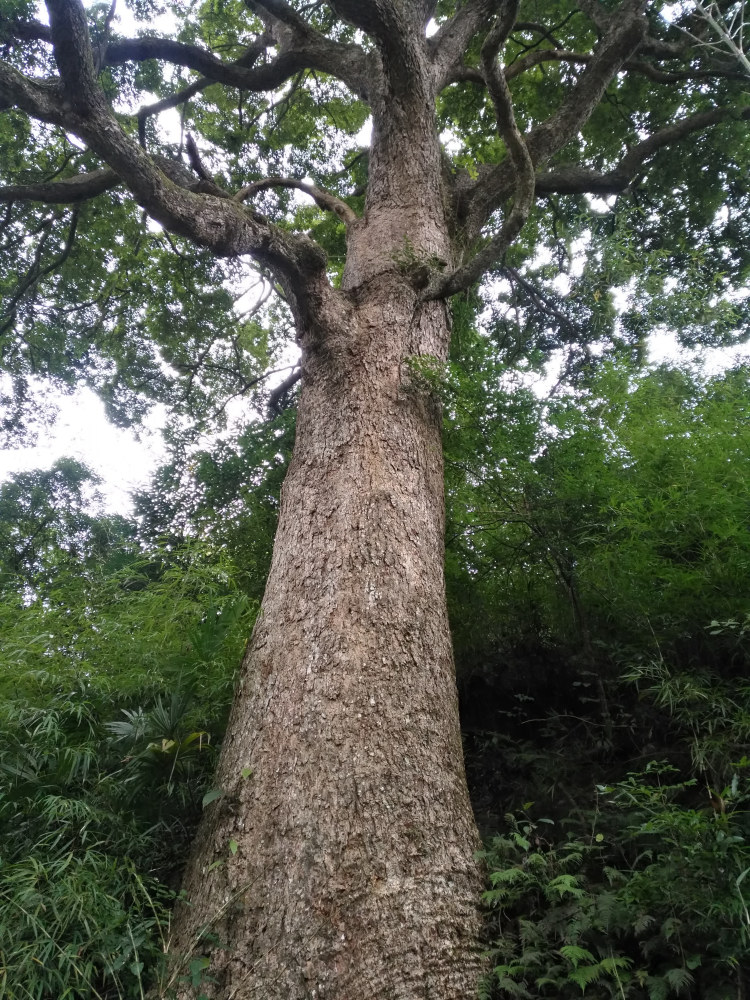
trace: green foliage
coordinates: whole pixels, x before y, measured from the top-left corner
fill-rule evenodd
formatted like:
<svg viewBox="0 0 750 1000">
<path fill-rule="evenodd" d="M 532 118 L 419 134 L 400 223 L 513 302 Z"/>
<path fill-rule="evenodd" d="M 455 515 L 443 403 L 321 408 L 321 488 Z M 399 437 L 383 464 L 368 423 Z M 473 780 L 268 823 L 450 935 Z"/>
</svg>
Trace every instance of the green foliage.
<svg viewBox="0 0 750 1000">
<path fill-rule="evenodd" d="M 296 410 L 288 407 L 273 421 L 251 424 L 236 438 L 223 438 L 214 442 L 210 450 L 184 452 L 176 448 L 174 460 L 158 471 L 153 486 L 136 497 L 136 511 L 146 532 L 180 544 L 187 538 L 203 538 L 212 552 L 221 552 L 231 567 L 230 582 L 259 606 L 270 562 L 279 506 L 279 496 L 294 441 Z"/>
<path fill-rule="evenodd" d="M 491 887 L 484 896 L 494 913 L 497 938 L 493 947 L 493 983 L 501 996 L 624 998 L 651 1000 L 681 996 L 721 1000 L 736 994 L 750 945 L 750 922 L 742 884 L 750 865 L 748 806 L 750 790 L 746 774 L 736 774 L 730 787 L 723 791 L 721 812 L 708 805 L 696 809 L 689 804 L 695 785 L 693 780 L 664 783 L 674 769 L 655 764 L 610 786 L 601 786 L 588 811 L 590 834 L 561 836 L 550 820 L 532 819 L 529 812 L 506 816 L 506 832 L 492 840 L 486 853 Z"/>
<path fill-rule="evenodd" d="M 644 367 L 651 333 L 673 328 L 684 345 L 726 345 L 748 338 L 750 143 L 739 115 L 654 154 L 626 192 L 608 200 L 552 195 L 540 199 L 490 287 L 453 299 L 454 341 L 449 365 L 428 356 L 406 362 L 415 389 L 439 396 L 445 411 L 448 585 L 472 793 L 489 846 L 496 988 L 506 996 L 724 1000 L 741 995 L 748 958 L 747 746 L 750 730 L 747 486 L 750 434 L 747 365 L 712 378 L 685 369 Z M 99 516 L 93 508 L 96 480 L 74 461 L 20 475 L 0 490 L 0 997 L 141 997 L 159 969 L 172 893 L 200 810 L 223 794 L 209 782 L 238 662 L 262 595 L 294 425 L 294 410 L 223 437 L 229 401 L 252 394 L 292 333 L 286 306 L 253 306 L 266 281 L 154 227 L 120 189 L 73 208 L 15 201 L 3 207 L 0 237 L 1 434 L 16 437 L 53 407 L 39 383 L 68 391 L 83 380 L 100 392 L 111 420 L 134 424 L 157 401 L 169 408 L 172 460 L 137 499 L 137 520 Z M 205 86 L 181 104 L 180 141 L 149 120 L 144 141 L 149 152 L 180 164 L 185 131 L 194 135 L 206 168 L 229 193 L 270 175 L 311 179 L 361 212 L 369 158 L 357 141 L 369 109 L 326 74 L 304 70 L 274 94 Z M 700 52 L 686 77 L 663 84 L 644 73 L 620 73 L 581 133 L 549 163 L 606 172 L 645 136 L 708 108 L 744 107 L 746 80 L 705 76 Z M 530 0 L 502 52 L 520 128 L 536 127 L 558 108 L 582 70 L 564 59 L 546 60 L 517 75 L 521 59 L 544 48 L 589 52 L 597 33 L 575 4 Z M 440 94 L 437 110 L 446 172 L 463 175 L 463 190 L 506 155 L 486 91 L 466 76 Z M 0 116 L 0 170 L 3 185 L 69 178 L 100 165 L 61 131 L 10 109 Z M 240 0 L 129 0 L 143 30 L 167 10 L 178 20 L 175 38 L 235 61 L 261 24 Z M 126 110 L 171 96 L 197 80 L 192 71 L 155 60 L 102 72 L 102 84 L 126 132 L 136 127 Z M 332 281 L 341 279 L 347 239 L 340 219 L 284 188 L 259 192 L 253 206 L 285 229 L 308 232 L 327 252 Z M 44 44 L 6 45 L 3 20 L 35 14 L 31 3 L 0 0 L 0 43 L 15 68 L 44 78 L 55 70 Z M 407 239 L 394 262 L 417 286 L 446 265 Z M 330 38 L 352 43 L 357 34 L 324 3 L 291 6 Z M 542 401 L 530 385 L 551 359 L 562 363 L 560 381 Z M 654 33 L 667 44 L 681 36 L 654 3 L 647 12 Z M 109 5 L 86 5 L 93 37 L 100 38 Z M 194 955 L 187 972 L 196 989 L 203 982 L 207 959 Z M 433 12 L 439 26 L 457 5 L 439 0 Z M 479 65 L 479 38 L 464 53 L 467 67 Z M 209 431 L 210 443 L 194 448 L 195 431 Z"/>
<path fill-rule="evenodd" d="M 690 70 L 667 83 L 641 72 L 618 74 L 581 132 L 551 159 L 550 167 L 578 165 L 585 170 L 607 171 L 644 137 L 711 108 L 738 108 L 738 115 L 654 152 L 628 190 L 606 202 L 576 194 L 541 198 L 519 239 L 501 263 L 504 281 L 492 284 L 492 310 L 527 355 L 563 348 L 583 364 L 590 344 L 642 356 L 647 333 L 666 324 L 676 328 L 684 344 L 726 344 L 748 336 L 748 172 L 750 148 L 740 110 L 746 103 L 747 82 L 741 74 L 712 78 L 702 51 L 697 49 Z M 157 400 L 203 429 L 222 421 L 228 401 L 251 390 L 291 333 L 291 320 L 282 305 L 278 323 L 263 309 L 253 318 L 259 329 L 241 337 L 248 286 L 244 264 L 213 259 L 205 252 L 149 226 L 141 210 L 119 189 L 74 207 L 14 201 L 4 212 L 0 234 L 0 346 L 3 362 L 4 431 L 10 438 L 32 428 L 44 383 L 68 391 L 83 380 L 100 392 L 112 420 L 136 423 Z M 201 87 L 180 103 L 179 139 L 155 117 L 146 122 L 146 148 L 187 172 L 184 134 L 194 135 L 207 169 L 230 194 L 263 177 L 307 178 L 361 210 L 369 156 L 357 140 L 370 112 L 366 104 L 327 74 L 307 69 L 297 73 L 278 91 L 247 91 L 216 85 Z M 577 80 L 578 64 L 562 59 L 523 62 L 548 50 L 588 53 L 597 41 L 593 22 L 573 4 L 534 2 L 502 48 L 517 120 L 525 132 L 553 116 Z M 446 167 L 464 186 L 507 155 L 486 89 L 462 78 L 439 94 L 436 111 Z M 129 6 L 136 25 L 109 24 L 109 37 L 116 43 L 119 31 L 153 33 L 154 20 L 168 11 L 174 20 L 173 38 L 233 62 L 264 24 L 240 2 L 169 3 L 135 0 Z M 69 178 L 100 166 L 61 130 L 8 109 L 0 121 L 0 163 L 3 185 Z M 126 133 L 135 132 L 134 109 L 176 95 L 197 81 L 188 67 L 150 60 L 105 68 L 100 79 Z M 331 278 L 339 280 L 346 251 L 342 222 L 287 189 L 260 192 L 252 204 L 284 228 L 310 233 L 329 255 Z M 47 46 L 33 39 L 6 43 L 3 58 L 20 70 L 43 77 L 55 69 Z M 303 6 L 299 14 L 333 40 L 370 44 L 325 6 Z M 660 3 L 649 4 L 650 31 L 667 45 L 682 41 L 677 10 L 665 21 Z M 86 6 L 93 39 L 101 38 L 108 8 L 99 3 Z M 8 1 L 7 23 L 33 17 L 33 5 Z M 455 13 L 456 4 L 438 4 L 433 15 L 439 26 Z M 464 53 L 467 66 L 479 65 L 479 34 Z M 625 295 L 628 299 L 618 323 L 614 303 Z M 424 274 L 446 265 L 432 259 Z"/>
<path fill-rule="evenodd" d="M 639 370 L 623 358 L 590 366 L 547 399 L 538 399 L 498 357 L 492 340 L 466 327 L 453 355 L 456 391 L 446 396 L 447 493 L 449 510 L 447 576 L 463 703 L 468 769 L 477 814 L 488 836 L 494 971 L 486 996 L 661 1000 L 679 996 L 715 1000 L 743 995 L 750 944 L 746 880 L 750 866 L 747 759 L 750 694 L 746 595 L 750 578 L 750 539 L 744 529 L 747 495 L 744 471 L 750 458 L 748 371 L 744 365 L 710 378 L 684 368 Z"/>
<path fill-rule="evenodd" d="M 170 833 L 166 822 L 150 829 L 129 808 L 127 791 L 117 779 L 118 760 L 102 729 L 101 716 L 113 706 L 81 686 L 76 692 L 51 694 L 43 708 L 33 710 L 19 702 L 5 702 L 0 716 L 2 792 L 0 806 L 2 849 L 0 856 L 0 940 L 2 944 L 1 997 L 140 997 L 144 980 L 160 963 L 172 894 L 158 875 L 146 874 L 160 855 L 160 841 Z"/>
<path fill-rule="evenodd" d="M 33 855 L 9 864 L 0 859 L 0 940 L 4 941 L 0 979 L 0 998 L 42 1000 L 50 996 L 72 998 L 142 998 L 146 977 L 160 966 L 164 942 L 159 939 L 168 927 L 168 895 L 151 879 L 148 887 L 132 863 L 91 848 L 84 855 L 53 853 L 46 856 Z"/>
<path fill-rule="evenodd" d="M 169 926 L 169 911 L 211 774 L 231 695 L 232 676 L 252 622 L 255 605 L 232 584 L 233 570 L 226 557 L 204 544 L 164 545 L 138 536 L 135 523 L 96 515 L 93 476 L 81 465 L 64 461 L 46 473 L 22 473 L 0 488 L 0 624 L 4 638 L 0 661 L 0 953 L 0 997 L 141 998 L 160 968 Z"/>
<path fill-rule="evenodd" d="M 471 607 L 505 607 L 499 641 L 515 646 L 529 628 L 543 646 L 546 637 L 556 644 L 575 645 L 591 660 L 599 643 L 622 663 L 631 655 L 668 658 L 697 635 L 703 641 L 707 623 L 733 618 L 750 573 L 750 550 L 744 528 L 744 469 L 750 457 L 746 366 L 706 380 L 684 370 L 662 368 L 638 375 L 624 362 L 600 365 L 577 390 L 546 402 L 513 385 L 512 375 L 488 355 L 492 347 L 479 341 L 473 356 L 457 364 L 470 365 L 471 377 L 462 379 L 464 393 L 450 410 L 446 438 L 451 549 L 449 587 L 456 595 L 456 626 L 461 631 L 487 616 Z M 713 655 L 721 655 L 725 643 L 716 643 Z M 492 565 L 498 572 L 477 572 Z"/>
</svg>

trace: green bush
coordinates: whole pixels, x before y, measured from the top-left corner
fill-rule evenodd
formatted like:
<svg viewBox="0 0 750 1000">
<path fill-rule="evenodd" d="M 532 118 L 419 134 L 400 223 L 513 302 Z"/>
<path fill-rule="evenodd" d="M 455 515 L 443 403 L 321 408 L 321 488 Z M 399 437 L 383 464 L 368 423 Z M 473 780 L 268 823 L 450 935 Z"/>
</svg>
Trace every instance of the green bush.
<svg viewBox="0 0 750 1000">
<path fill-rule="evenodd" d="M 0 998 L 34 1000 L 108 998 L 143 998 L 145 981 L 159 967 L 166 944 L 170 896 L 152 879 L 144 879 L 128 859 L 120 860 L 94 847 L 77 853 L 48 851 L 43 842 L 33 845 L 34 853 L 14 862 L 0 862 Z"/>
<path fill-rule="evenodd" d="M 530 818 L 531 802 L 519 816 L 507 815 L 505 832 L 492 840 L 486 854 L 491 886 L 485 895 L 494 915 L 493 977 L 485 987 L 486 996 L 499 989 L 501 996 L 573 998 L 584 994 L 593 999 L 661 1000 L 681 996 L 720 1000 L 742 996 L 741 979 L 750 951 L 750 915 L 744 881 L 750 872 L 750 781 L 745 770 L 750 762 L 743 760 L 730 785 L 717 795 L 698 787 L 695 779 L 677 780 L 673 767 L 657 762 L 613 785 L 599 786 L 589 811 L 590 831 L 587 836 L 564 836 L 551 820 Z"/>
</svg>

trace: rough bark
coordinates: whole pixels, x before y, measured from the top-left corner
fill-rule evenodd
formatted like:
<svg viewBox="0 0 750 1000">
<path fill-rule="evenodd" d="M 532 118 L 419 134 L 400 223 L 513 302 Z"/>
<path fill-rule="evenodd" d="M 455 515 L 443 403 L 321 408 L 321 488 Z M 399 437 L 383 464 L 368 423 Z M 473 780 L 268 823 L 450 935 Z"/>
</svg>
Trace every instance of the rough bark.
<svg viewBox="0 0 750 1000">
<path fill-rule="evenodd" d="M 185 884 L 188 900 L 174 953 L 188 959 L 206 953 L 202 928 L 220 944 L 210 973 L 218 982 L 200 987 L 208 996 L 295 1000 L 305 998 L 454 998 L 471 996 L 478 977 L 480 873 L 473 854 L 478 845 L 465 783 L 443 577 L 443 479 L 439 409 L 429 393 L 414 381 L 406 358 L 419 353 L 444 354 L 448 332 L 443 305 L 418 306 L 414 291 L 393 273 L 374 280 L 364 294 L 337 297 L 326 309 L 326 326 L 308 333 L 295 453 L 284 485 L 280 522 L 262 611 L 243 666 L 217 780 L 225 795 L 211 806 Z M 195 995 L 183 986 L 181 998 Z"/>
<path fill-rule="evenodd" d="M 300 334 L 304 376 L 294 455 L 284 484 L 280 521 L 262 611 L 242 668 L 217 779 L 225 795 L 210 806 L 185 883 L 188 903 L 178 915 L 174 953 L 178 963 L 204 953 L 205 932 L 214 938 L 209 982 L 196 992 L 241 1000 L 463 998 L 474 994 L 481 968 L 479 907 L 483 880 L 474 854 L 479 845 L 465 782 L 443 574 L 444 505 L 440 406 L 414 373 L 410 358 L 446 359 L 450 334 L 447 306 L 421 300 L 414 272 L 421 256 L 451 258 L 431 74 L 424 44 L 404 45 L 398 74 L 382 73 L 372 91 L 374 131 L 365 217 L 350 221 L 346 272 L 339 292 L 321 282 Z M 179 997 L 195 995 L 185 983 Z"/>
</svg>

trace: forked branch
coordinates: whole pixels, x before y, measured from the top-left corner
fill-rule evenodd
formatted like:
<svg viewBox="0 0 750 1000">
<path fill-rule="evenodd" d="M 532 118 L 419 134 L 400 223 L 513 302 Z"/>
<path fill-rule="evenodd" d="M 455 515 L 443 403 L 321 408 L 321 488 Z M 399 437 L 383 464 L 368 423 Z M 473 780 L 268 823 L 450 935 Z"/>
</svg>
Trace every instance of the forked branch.
<svg viewBox="0 0 750 1000">
<path fill-rule="evenodd" d="M 610 170 L 602 172 L 576 166 L 562 166 L 536 176 L 536 194 L 558 193 L 563 194 L 589 193 L 602 195 L 615 194 L 624 191 L 636 178 L 643 167 L 657 152 L 715 124 L 734 118 L 750 119 L 750 105 L 736 109 L 718 108 L 692 115 L 656 131 L 629 150 L 616 166 Z"/>
<path fill-rule="evenodd" d="M 304 21 L 299 15 L 295 15 L 292 24 L 282 23 L 275 17 L 268 20 L 271 30 L 260 35 L 237 60 L 226 64 L 205 47 L 147 34 L 138 38 L 104 39 L 91 58 L 95 77 L 100 67 L 155 59 L 198 72 L 207 80 L 249 91 L 264 92 L 277 89 L 303 69 L 313 69 L 341 79 L 357 96 L 366 99 L 368 76 L 365 54 L 358 45 L 340 43 L 327 38 Z M 35 20 L 3 22 L 3 35 L 11 42 L 36 40 L 52 44 L 52 27 Z M 276 57 L 261 65 L 255 65 L 258 57 L 274 44 L 279 47 Z M 287 5 L 278 2 L 273 4 L 247 4 L 253 6 L 278 9 Z M 85 14 L 77 30 L 86 29 Z M 53 2 L 54 7 L 64 10 L 65 0 L 59 4 Z"/>
<path fill-rule="evenodd" d="M 456 78 L 455 74 L 463 64 L 464 55 L 471 41 L 488 21 L 497 5 L 496 0 L 466 0 L 451 20 L 446 21 L 429 41 L 437 78 L 437 90 L 441 90 L 447 83 Z"/>
<path fill-rule="evenodd" d="M 534 166 L 538 167 L 566 145 L 579 132 L 601 100 L 609 83 L 624 64 L 636 51 L 645 34 L 646 23 L 635 0 L 609 22 L 609 33 L 602 38 L 576 83 L 570 90 L 555 113 L 531 130 L 526 137 L 526 146 Z M 466 242 L 470 244 L 477 239 L 492 214 L 507 198 L 513 189 L 515 164 L 506 160 L 482 174 L 461 196 L 460 214 L 464 221 Z"/>
<path fill-rule="evenodd" d="M 736 62 L 741 66 L 745 76 L 750 76 L 750 61 L 746 49 L 745 36 L 749 26 L 746 21 L 745 0 L 732 12 L 728 23 L 716 2 L 707 5 L 700 0 L 694 0 L 696 9 L 699 14 L 711 29 L 716 39 L 712 42 L 697 37 L 687 32 L 700 46 L 721 52 L 728 51 Z"/>
<path fill-rule="evenodd" d="M 78 136 L 132 192 L 138 202 L 168 231 L 185 236 L 223 257 L 248 254 L 275 274 L 297 312 L 308 309 L 307 297 L 314 285 L 319 292 L 325 282 L 325 252 L 308 237 L 286 232 L 261 219 L 223 192 L 206 191 L 207 180 L 201 178 L 195 191 L 192 182 L 176 177 L 173 170 L 147 154 L 137 141 L 125 134 L 110 109 L 96 79 L 93 52 L 81 0 L 48 0 L 50 15 L 50 35 L 61 78 L 42 82 L 30 79 L 8 64 L 0 62 L 0 103 L 18 107 L 42 121 L 53 123 Z M 89 194 L 93 185 L 116 181 L 111 175 L 96 174 L 93 180 L 70 182 L 65 191 Z M 60 189 L 44 192 L 56 199 Z"/>
</svg>

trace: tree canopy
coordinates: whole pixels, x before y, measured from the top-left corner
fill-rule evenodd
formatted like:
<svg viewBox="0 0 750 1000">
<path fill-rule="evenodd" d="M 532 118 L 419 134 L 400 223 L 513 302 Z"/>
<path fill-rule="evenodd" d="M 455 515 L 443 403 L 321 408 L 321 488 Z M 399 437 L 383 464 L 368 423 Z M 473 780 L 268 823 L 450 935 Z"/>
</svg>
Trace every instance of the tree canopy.
<svg viewBox="0 0 750 1000">
<path fill-rule="evenodd" d="M 174 26 L 161 35 L 149 22 L 166 11 L 145 1 L 128 6 L 129 37 L 106 5 L 51 4 L 49 25 L 36 20 L 33 7 L 10 1 L 0 16 L 2 199 L 3 361 L 9 432 L 21 426 L 35 375 L 69 387 L 84 379 L 101 393 L 114 420 L 132 422 L 154 398 L 204 420 L 220 416 L 227 399 L 250 391 L 286 332 L 309 275 L 325 272 L 335 284 L 343 271 L 347 233 L 363 213 L 371 153 L 358 143 L 373 100 L 373 66 L 398 6 L 318 5 L 307 12 L 283 3 L 169 5 Z M 487 267 L 504 280 L 493 284 L 492 306 L 513 334 L 515 352 L 536 358 L 563 344 L 574 352 L 592 341 L 639 351 L 652 327 L 669 322 L 685 342 L 729 343 L 747 330 L 745 301 L 726 295 L 746 281 L 747 213 L 746 71 L 697 11 L 650 2 L 642 17 L 637 8 L 593 3 L 507 8 L 492 37 L 482 39 L 494 5 L 476 0 L 455 11 L 452 3 L 415 4 L 411 16 L 429 21 L 428 53 L 439 79 L 436 111 L 454 217 L 457 269 L 449 273 L 420 246 L 397 248 L 432 295 L 470 287 Z M 260 268 L 257 290 L 232 310 L 232 300 L 248 289 L 247 257 Z M 628 289 L 628 307 L 614 324 L 612 289 Z M 256 300 L 284 295 L 271 316 L 255 309 Z M 491 58 L 502 46 L 506 98 Z M 585 246 L 585 270 L 571 264 Z M 521 191 L 534 166 L 534 190 Z M 527 153 L 531 163 L 525 171 L 516 167 Z"/>
</svg>

